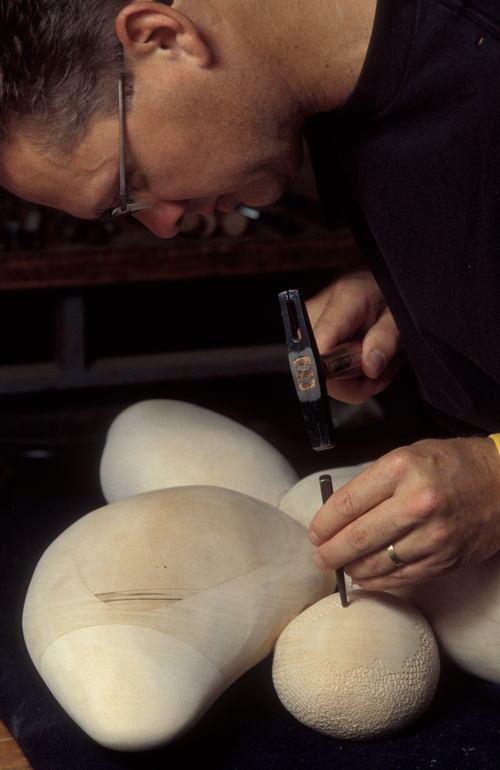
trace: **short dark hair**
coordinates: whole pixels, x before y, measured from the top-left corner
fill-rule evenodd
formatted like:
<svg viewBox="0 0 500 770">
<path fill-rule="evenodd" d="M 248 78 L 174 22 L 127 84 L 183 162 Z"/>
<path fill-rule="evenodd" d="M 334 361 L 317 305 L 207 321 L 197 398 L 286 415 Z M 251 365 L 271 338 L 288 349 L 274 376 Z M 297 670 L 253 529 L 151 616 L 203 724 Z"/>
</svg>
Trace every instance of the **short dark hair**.
<svg viewBox="0 0 500 770">
<path fill-rule="evenodd" d="M 0 141 L 5 139 L 13 126 L 19 126 L 47 148 L 56 145 L 68 148 L 74 145 L 91 117 L 110 115 L 117 109 L 117 78 L 123 68 L 122 48 L 115 34 L 114 21 L 117 14 L 130 0 L 0 0 Z"/>
</svg>

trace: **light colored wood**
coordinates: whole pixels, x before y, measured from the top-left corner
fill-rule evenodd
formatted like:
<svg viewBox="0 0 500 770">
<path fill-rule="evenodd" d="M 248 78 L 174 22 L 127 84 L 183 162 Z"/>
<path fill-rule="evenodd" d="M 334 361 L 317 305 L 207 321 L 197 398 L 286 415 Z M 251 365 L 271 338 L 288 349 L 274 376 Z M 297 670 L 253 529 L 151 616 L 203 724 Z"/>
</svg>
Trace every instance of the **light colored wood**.
<svg viewBox="0 0 500 770">
<path fill-rule="evenodd" d="M 297 482 L 284 494 L 279 503 L 279 508 L 284 511 L 308 528 L 313 517 L 318 511 L 322 505 L 322 500 L 319 482 L 320 475 L 324 473 L 331 474 L 334 491 L 339 489 L 356 475 L 367 467 L 370 463 L 363 463 L 358 465 L 327 469 L 315 472 Z"/>
<path fill-rule="evenodd" d="M 191 727 L 216 698 L 238 677 L 270 652 L 278 634 L 292 618 L 331 589 L 328 575 L 316 569 L 305 529 L 285 513 L 263 502 L 228 489 L 187 486 L 145 493 L 98 509 L 73 524 L 46 551 L 35 570 L 26 599 L 23 618 L 25 640 L 33 662 L 59 702 L 84 730 L 103 745 L 122 750 L 146 750 L 175 739 Z"/>
<path fill-rule="evenodd" d="M 110 502 L 154 489 L 197 484 L 225 487 L 247 494 L 274 505 L 278 503 L 286 491 L 298 481 L 298 476 L 285 458 L 270 444 L 255 432 L 224 416 L 194 405 L 178 401 L 157 399 L 137 403 L 118 415 L 109 430 L 101 462 L 101 484 L 106 500 Z"/>
<path fill-rule="evenodd" d="M 0 766 L 1 770 L 31 770 L 31 766 L 27 760 L 13 737 L 4 724 L 0 721 Z"/>
<path fill-rule="evenodd" d="M 413 586 L 398 592 L 419 607 L 431 624 L 438 639 L 446 653 L 463 669 L 486 680 L 500 684 L 500 553 L 481 563 L 454 570 L 435 580 Z"/>
<path fill-rule="evenodd" d="M 410 604 L 389 594 L 356 590 L 349 593 L 350 607 L 342 608 L 338 594 L 324 598 L 294 619 L 281 634 L 275 647 L 273 666 L 273 680 L 277 693 L 285 708 L 302 723 L 322 733 L 341 739 L 360 740 L 383 736 L 398 731 L 422 714 L 431 701 L 439 678 L 439 656 L 432 630 L 423 616 Z"/>
<path fill-rule="evenodd" d="M 454 570 L 432 581 L 391 592 L 411 602 L 425 615 L 444 651 L 463 669 L 486 680 L 500 684 L 500 563 L 500 553 L 482 563 Z M 278 507 L 307 527 L 321 505 L 318 478 L 324 471 L 331 474 L 335 490 L 339 488 L 369 465 L 364 463 L 359 465 L 316 472 L 298 481 L 282 498 Z M 351 583 L 350 577 L 346 576 L 347 585 Z"/>
</svg>

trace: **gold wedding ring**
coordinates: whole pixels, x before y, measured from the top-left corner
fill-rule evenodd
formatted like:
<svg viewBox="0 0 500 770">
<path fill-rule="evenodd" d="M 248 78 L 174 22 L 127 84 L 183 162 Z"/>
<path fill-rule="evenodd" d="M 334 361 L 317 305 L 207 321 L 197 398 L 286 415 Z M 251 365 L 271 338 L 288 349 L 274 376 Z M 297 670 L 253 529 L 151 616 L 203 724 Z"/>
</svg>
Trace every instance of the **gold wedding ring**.
<svg viewBox="0 0 500 770">
<path fill-rule="evenodd" d="M 387 554 L 391 560 L 396 566 L 400 566 L 405 564 L 405 562 L 398 558 L 393 545 L 391 543 L 386 549 Z"/>
</svg>

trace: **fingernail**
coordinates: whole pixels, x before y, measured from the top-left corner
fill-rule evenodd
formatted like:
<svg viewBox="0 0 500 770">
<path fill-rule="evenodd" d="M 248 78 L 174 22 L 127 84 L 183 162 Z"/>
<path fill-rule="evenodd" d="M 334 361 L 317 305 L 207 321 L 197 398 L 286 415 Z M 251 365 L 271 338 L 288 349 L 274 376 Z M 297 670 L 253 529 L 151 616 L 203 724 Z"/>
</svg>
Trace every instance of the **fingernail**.
<svg viewBox="0 0 500 770">
<path fill-rule="evenodd" d="M 375 379 L 379 377 L 382 373 L 385 368 L 386 364 L 386 358 L 384 354 L 378 349 L 373 349 L 370 353 L 367 359 L 369 366 L 370 371 L 369 374 L 370 378 Z"/>
<path fill-rule="evenodd" d="M 322 542 L 315 532 L 311 530 L 309 533 L 309 538 L 311 543 L 315 546 L 319 546 Z"/>
<path fill-rule="evenodd" d="M 316 551 L 313 555 L 313 559 L 316 564 L 320 569 L 325 570 L 327 569 L 327 566 L 320 555 L 318 551 Z"/>
</svg>

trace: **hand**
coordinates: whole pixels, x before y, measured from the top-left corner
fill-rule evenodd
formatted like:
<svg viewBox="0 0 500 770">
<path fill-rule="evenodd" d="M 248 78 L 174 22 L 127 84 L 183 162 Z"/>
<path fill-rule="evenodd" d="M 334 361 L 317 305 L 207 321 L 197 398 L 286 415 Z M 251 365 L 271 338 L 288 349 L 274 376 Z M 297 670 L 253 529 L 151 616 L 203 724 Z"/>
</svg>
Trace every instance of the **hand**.
<svg viewBox="0 0 500 770">
<path fill-rule="evenodd" d="M 487 438 L 463 438 L 459 439 L 424 440 L 389 452 L 334 493 L 311 522 L 310 539 L 318 548 L 315 557 L 318 566 L 331 569 L 343 567 L 357 585 L 369 590 L 388 590 L 428 580 L 454 568 L 482 561 L 500 550 L 500 457 L 493 442 Z M 386 549 L 391 543 L 403 564 L 397 567 L 390 559 Z"/>
<path fill-rule="evenodd" d="M 363 376 L 345 380 L 329 380 L 327 387 L 329 394 L 338 400 L 353 404 L 361 403 L 387 387 L 402 363 L 397 353 L 401 346 L 400 337 L 392 315 L 371 273 L 366 270 L 360 270 L 344 276 L 307 302 L 307 307 L 320 353 L 326 353 L 339 343 L 363 335 L 362 352 L 362 362 Z"/>
</svg>

